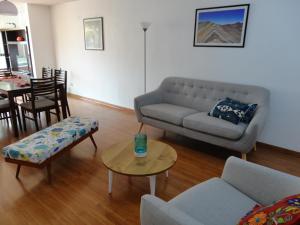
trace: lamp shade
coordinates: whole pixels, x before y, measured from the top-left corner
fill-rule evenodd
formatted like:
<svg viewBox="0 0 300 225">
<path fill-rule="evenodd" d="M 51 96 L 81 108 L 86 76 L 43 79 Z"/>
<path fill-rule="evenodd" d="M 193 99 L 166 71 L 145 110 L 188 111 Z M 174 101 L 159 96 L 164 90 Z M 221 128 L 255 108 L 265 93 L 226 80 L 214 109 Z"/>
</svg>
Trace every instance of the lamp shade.
<svg viewBox="0 0 300 225">
<path fill-rule="evenodd" d="M 5 0 L 1 1 L 0 2 L 0 15 L 14 16 L 18 15 L 18 11 L 17 8 L 14 4 L 9 1 Z"/>
<path fill-rule="evenodd" d="M 146 30 L 144 31 L 148 30 L 149 26 L 150 28 L 151 23 L 149 22 L 141 22 L 140 24 L 143 30 Z"/>
</svg>

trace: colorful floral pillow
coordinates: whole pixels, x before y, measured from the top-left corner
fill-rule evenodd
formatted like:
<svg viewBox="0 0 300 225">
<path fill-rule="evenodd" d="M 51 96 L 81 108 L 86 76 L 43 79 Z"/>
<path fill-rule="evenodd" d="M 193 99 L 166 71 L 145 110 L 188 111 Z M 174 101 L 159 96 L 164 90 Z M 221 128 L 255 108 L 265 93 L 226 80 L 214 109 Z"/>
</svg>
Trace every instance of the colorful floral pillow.
<svg viewBox="0 0 300 225">
<path fill-rule="evenodd" d="M 264 207 L 262 206 L 260 207 L 256 206 L 244 217 L 240 221 L 237 225 L 300 225 L 300 194 L 290 196 L 279 201 L 272 205 Z"/>
</svg>

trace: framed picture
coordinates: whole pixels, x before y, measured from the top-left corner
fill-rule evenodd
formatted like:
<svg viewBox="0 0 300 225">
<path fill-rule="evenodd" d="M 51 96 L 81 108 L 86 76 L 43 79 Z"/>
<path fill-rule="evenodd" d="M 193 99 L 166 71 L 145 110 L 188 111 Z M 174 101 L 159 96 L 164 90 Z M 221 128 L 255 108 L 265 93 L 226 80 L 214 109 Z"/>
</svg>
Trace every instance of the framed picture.
<svg viewBox="0 0 300 225">
<path fill-rule="evenodd" d="M 98 17 L 96 18 L 87 18 L 83 20 L 84 28 L 85 50 L 104 50 L 104 36 L 103 21 L 103 17 Z"/>
<path fill-rule="evenodd" d="M 197 9 L 195 19 L 194 42 L 194 46 L 197 47 L 244 47 L 246 34 L 247 25 L 249 9 L 250 5 L 248 3 L 243 5 L 237 5 L 220 7 Z"/>
</svg>

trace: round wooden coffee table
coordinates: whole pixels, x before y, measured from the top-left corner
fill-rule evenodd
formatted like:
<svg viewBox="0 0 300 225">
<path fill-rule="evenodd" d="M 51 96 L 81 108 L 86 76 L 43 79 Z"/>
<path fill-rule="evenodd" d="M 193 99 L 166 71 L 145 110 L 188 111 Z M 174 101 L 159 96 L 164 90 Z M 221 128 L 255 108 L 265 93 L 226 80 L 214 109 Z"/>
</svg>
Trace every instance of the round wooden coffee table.
<svg viewBox="0 0 300 225">
<path fill-rule="evenodd" d="M 101 156 L 104 164 L 108 169 L 109 187 L 109 193 L 113 192 L 112 191 L 113 172 L 124 175 L 131 176 L 148 176 L 150 179 L 150 186 L 151 194 L 155 196 L 156 175 L 165 172 L 168 177 L 168 171 L 175 163 L 177 159 L 177 154 L 175 150 L 170 146 L 164 143 L 157 141 L 152 140 L 148 140 L 148 153 L 146 157 L 140 158 L 135 157 L 134 150 L 134 145 L 133 141 L 127 141 L 114 145 L 107 149 L 103 151 Z"/>
</svg>

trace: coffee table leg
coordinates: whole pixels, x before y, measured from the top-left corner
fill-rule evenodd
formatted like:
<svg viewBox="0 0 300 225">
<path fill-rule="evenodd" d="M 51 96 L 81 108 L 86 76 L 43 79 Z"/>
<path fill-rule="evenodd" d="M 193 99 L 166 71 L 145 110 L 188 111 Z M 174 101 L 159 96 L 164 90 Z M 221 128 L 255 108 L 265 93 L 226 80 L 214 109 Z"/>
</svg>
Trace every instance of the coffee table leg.
<svg viewBox="0 0 300 225">
<path fill-rule="evenodd" d="M 155 195 L 156 181 L 156 175 L 151 176 L 149 177 L 150 181 L 150 191 L 151 195 Z"/>
<path fill-rule="evenodd" d="M 109 185 L 109 190 L 108 191 L 110 195 L 112 192 L 112 188 L 113 176 L 113 172 L 110 170 L 108 170 Z"/>
</svg>

